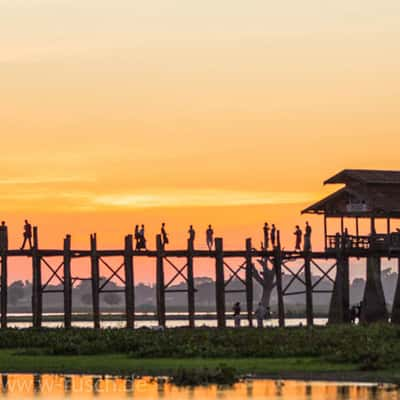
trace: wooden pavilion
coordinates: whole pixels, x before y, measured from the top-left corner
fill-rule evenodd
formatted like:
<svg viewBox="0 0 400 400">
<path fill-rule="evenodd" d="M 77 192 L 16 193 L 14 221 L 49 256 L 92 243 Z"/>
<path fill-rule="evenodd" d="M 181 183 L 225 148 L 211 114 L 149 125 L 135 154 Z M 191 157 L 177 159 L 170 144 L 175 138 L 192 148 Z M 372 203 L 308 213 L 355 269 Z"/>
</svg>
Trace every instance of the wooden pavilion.
<svg viewBox="0 0 400 400">
<path fill-rule="evenodd" d="M 355 249 L 359 248 L 366 249 L 372 248 L 385 250 L 400 249 L 400 232 L 391 230 L 391 220 L 400 218 L 400 171 L 361 170 L 347 169 L 342 171 L 325 181 L 324 184 L 344 184 L 344 187 L 302 211 L 303 213 L 324 215 L 325 247 L 327 251 L 338 248 L 341 238 L 345 240 L 345 244 L 348 248 Z M 328 219 L 340 219 L 340 231 L 329 233 Z M 368 233 L 360 233 L 359 219 L 370 219 L 370 228 Z M 345 219 L 355 219 L 355 234 L 349 234 L 344 224 Z M 376 224 L 376 219 L 383 219 L 387 222 L 385 232 L 377 233 Z"/>
<path fill-rule="evenodd" d="M 393 254 L 399 255 L 400 245 L 400 229 L 393 231 L 391 221 L 395 219 L 400 219 L 400 171 L 369 170 L 345 169 L 324 182 L 324 184 L 341 184 L 345 186 L 302 211 L 302 213 L 324 215 L 325 249 L 327 254 L 334 252 L 338 255 L 337 274 L 334 291 L 331 302 L 330 321 L 337 322 L 348 320 L 349 310 L 349 258 L 365 254 L 367 259 L 367 278 L 365 291 L 361 309 L 361 321 L 370 322 L 381 320 L 387 320 L 388 316 L 381 279 L 381 257 L 389 257 Z M 400 321 L 400 286 L 398 281 L 392 316 L 392 320 Z M 340 230 L 330 234 L 328 223 L 329 219 L 340 219 Z M 360 233 L 359 224 L 360 219 L 369 219 L 369 228 L 367 233 Z M 353 219 L 355 223 L 355 234 L 350 234 L 345 224 L 348 219 Z M 376 221 L 382 219 L 386 221 L 384 232 L 377 232 Z"/>
</svg>

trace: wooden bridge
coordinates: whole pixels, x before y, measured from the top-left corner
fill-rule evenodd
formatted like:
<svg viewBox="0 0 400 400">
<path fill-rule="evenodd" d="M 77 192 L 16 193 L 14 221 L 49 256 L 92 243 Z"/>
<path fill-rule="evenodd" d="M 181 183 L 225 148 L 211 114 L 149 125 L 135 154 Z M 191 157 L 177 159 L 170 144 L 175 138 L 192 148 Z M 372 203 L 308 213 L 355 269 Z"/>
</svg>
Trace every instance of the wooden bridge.
<svg viewBox="0 0 400 400">
<path fill-rule="evenodd" d="M 387 318 L 387 314 L 376 314 L 376 302 L 384 300 L 383 291 L 380 282 L 380 261 L 382 257 L 395 257 L 400 259 L 400 251 L 384 249 L 380 247 L 349 247 L 343 239 L 334 249 L 330 248 L 320 252 L 316 251 L 295 252 L 281 249 L 279 231 L 277 245 L 273 250 L 258 250 L 253 248 L 251 239 L 247 239 L 242 250 L 224 250 L 222 238 L 215 238 L 215 250 L 195 250 L 193 242 L 189 240 L 186 250 L 167 250 L 163 247 L 161 235 L 156 236 L 156 250 L 133 250 L 133 235 L 127 235 L 122 249 L 98 249 L 96 233 L 90 236 L 90 249 L 72 249 L 71 244 L 71 235 L 66 235 L 62 249 L 43 249 L 39 247 L 38 230 L 35 226 L 33 232 L 33 248 L 29 250 L 14 250 L 8 248 L 7 232 L 0 245 L 1 269 L 1 328 L 7 328 L 7 280 L 10 257 L 29 257 L 32 265 L 32 310 L 33 326 L 37 328 L 42 326 L 43 294 L 48 293 L 61 293 L 64 298 L 64 322 L 66 329 L 72 326 L 72 289 L 75 282 L 84 279 L 91 281 L 92 293 L 93 322 L 95 328 L 100 328 L 101 313 L 100 306 L 100 294 L 111 292 L 124 292 L 125 302 L 126 326 L 132 329 L 135 325 L 135 260 L 142 257 L 153 259 L 156 266 L 156 276 L 157 318 L 160 326 L 166 326 L 166 294 L 174 292 L 187 292 L 188 318 L 188 325 L 194 328 L 196 311 L 195 300 L 196 292 L 194 274 L 196 260 L 204 258 L 211 260 L 215 267 L 215 296 L 218 327 L 226 327 L 226 306 L 225 297 L 227 293 L 244 293 L 246 298 L 246 314 L 250 327 L 253 323 L 253 316 L 254 263 L 256 259 L 264 259 L 273 268 L 275 275 L 278 308 L 279 326 L 285 326 L 285 296 L 305 295 L 307 324 L 312 326 L 314 317 L 313 306 L 313 293 L 331 293 L 329 321 L 333 323 L 349 323 L 349 260 L 354 257 L 367 259 L 367 285 L 364 300 L 364 320 L 368 322 Z M 85 258 L 89 260 L 91 270 L 90 277 L 82 278 L 73 276 L 71 270 L 72 260 Z M 393 322 L 397 322 L 396 316 L 400 314 L 400 292 L 398 288 L 393 313 Z M 175 289 L 171 286 L 179 280 L 186 282 L 186 289 Z M 120 286 L 110 289 L 106 286 L 113 280 L 119 280 Z M 321 289 L 321 282 L 331 282 L 332 290 Z M 318 280 L 312 280 L 312 269 L 320 273 Z M 301 284 L 302 290 L 292 290 L 295 282 Z M 240 283 L 241 288 L 231 288 L 233 280 Z M 167 268 L 173 273 L 172 278 L 166 281 Z M 291 278 L 283 285 L 282 274 Z M 45 282 L 42 278 L 45 270 L 49 277 Z M 58 284 L 61 288 L 54 289 L 53 283 Z M 113 265 L 119 257 L 119 263 Z M 100 276 L 100 268 L 104 270 Z"/>
</svg>

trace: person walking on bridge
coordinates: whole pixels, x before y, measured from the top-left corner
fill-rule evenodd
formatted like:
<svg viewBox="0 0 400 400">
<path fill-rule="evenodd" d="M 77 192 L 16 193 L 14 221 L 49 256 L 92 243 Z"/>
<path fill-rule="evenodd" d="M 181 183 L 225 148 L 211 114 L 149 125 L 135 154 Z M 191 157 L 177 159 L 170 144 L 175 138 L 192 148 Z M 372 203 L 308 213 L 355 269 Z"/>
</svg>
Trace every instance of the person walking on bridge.
<svg viewBox="0 0 400 400">
<path fill-rule="evenodd" d="M 32 227 L 28 220 L 25 220 L 24 230 L 23 235 L 23 242 L 21 248 L 21 250 L 24 250 L 25 247 L 27 242 L 29 243 L 30 250 L 31 249 L 33 248 L 32 241 Z"/>
<path fill-rule="evenodd" d="M 311 245 L 311 239 L 312 229 L 310 225 L 307 220 L 305 228 L 304 241 L 304 251 L 311 251 L 312 246 Z"/>
<path fill-rule="evenodd" d="M 272 224 L 270 235 L 271 239 L 271 242 L 272 248 L 275 248 L 276 236 L 276 228 L 275 224 Z"/>
<path fill-rule="evenodd" d="M 8 243 L 7 227 L 5 221 L 2 221 L 0 227 L 0 250 L 1 252 L 7 249 L 8 247 Z"/>
<path fill-rule="evenodd" d="M 206 240 L 207 246 L 210 252 L 212 250 L 214 243 L 214 232 L 212 228 L 212 225 L 209 225 L 207 230 L 206 233 Z"/>
<path fill-rule="evenodd" d="M 295 245 L 295 249 L 296 251 L 300 251 L 301 249 L 302 236 L 302 232 L 299 226 L 300 225 L 296 225 L 296 229 L 294 233 L 296 240 Z"/>
<path fill-rule="evenodd" d="M 264 246 L 265 250 L 268 250 L 269 244 L 269 232 L 270 230 L 269 225 L 266 221 L 263 228 L 264 238 Z"/>
<path fill-rule="evenodd" d="M 169 243 L 168 235 L 165 228 L 165 223 L 162 223 L 161 232 L 162 239 L 162 243 L 163 247 L 167 244 Z"/>
<path fill-rule="evenodd" d="M 138 245 L 139 249 L 143 249 L 147 250 L 146 240 L 145 235 L 145 228 L 143 224 L 142 224 L 140 229 L 139 232 L 139 240 Z"/>
<path fill-rule="evenodd" d="M 189 233 L 189 241 L 193 244 L 194 244 L 195 236 L 195 231 L 193 227 L 193 225 L 190 225 L 188 233 Z"/>
</svg>

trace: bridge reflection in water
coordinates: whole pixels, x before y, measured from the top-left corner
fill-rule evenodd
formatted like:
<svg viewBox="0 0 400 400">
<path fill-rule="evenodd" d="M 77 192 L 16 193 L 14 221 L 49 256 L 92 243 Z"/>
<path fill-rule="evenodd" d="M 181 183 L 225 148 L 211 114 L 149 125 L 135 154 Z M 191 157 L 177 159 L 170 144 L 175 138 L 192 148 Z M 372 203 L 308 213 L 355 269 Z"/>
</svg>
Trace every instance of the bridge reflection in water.
<svg viewBox="0 0 400 400">
<path fill-rule="evenodd" d="M 170 384 L 166 378 L 106 377 L 102 376 L 54 375 L 2 374 L 2 387 L 0 398 L 21 399 L 62 399 L 66 398 L 87 399 L 97 398 L 108 399 L 124 399 L 128 398 L 143 399 L 170 399 L 179 400 L 194 399 L 198 400 L 205 399 L 295 399 L 304 400 L 323 399 L 336 400 L 353 399 L 362 400 L 366 399 L 389 400 L 400 399 L 400 393 L 394 386 L 354 383 L 314 382 L 272 380 L 247 380 L 230 387 L 219 387 L 212 385 L 206 387 L 180 388 Z"/>
</svg>

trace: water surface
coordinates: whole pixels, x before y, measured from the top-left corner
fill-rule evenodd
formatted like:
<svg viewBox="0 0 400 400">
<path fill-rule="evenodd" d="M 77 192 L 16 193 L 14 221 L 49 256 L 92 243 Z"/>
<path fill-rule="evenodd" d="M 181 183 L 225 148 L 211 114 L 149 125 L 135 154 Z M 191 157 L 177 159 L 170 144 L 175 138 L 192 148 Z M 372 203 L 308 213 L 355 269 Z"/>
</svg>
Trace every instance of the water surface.
<svg viewBox="0 0 400 400">
<path fill-rule="evenodd" d="M 346 399 L 359 400 L 400 400 L 400 393 L 394 386 L 386 385 L 351 383 L 314 382 L 263 380 L 250 380 L 239 383 L 231 387 L 219 387 L 212 385 L 207 387 L 185 388 L 180 388 L 171 384 L 164 378 L 124 378 L 93 376 L 63 375 L 42 375 L 2 374 L 2 390 L 0 394 L 0 398 L 25 400 L 32 399 L 44 400 L 51 399 L 130 399 L 154 399 L 177 400 L 250 399 L 325 400 L 342 400 Z"/>
</svg>

